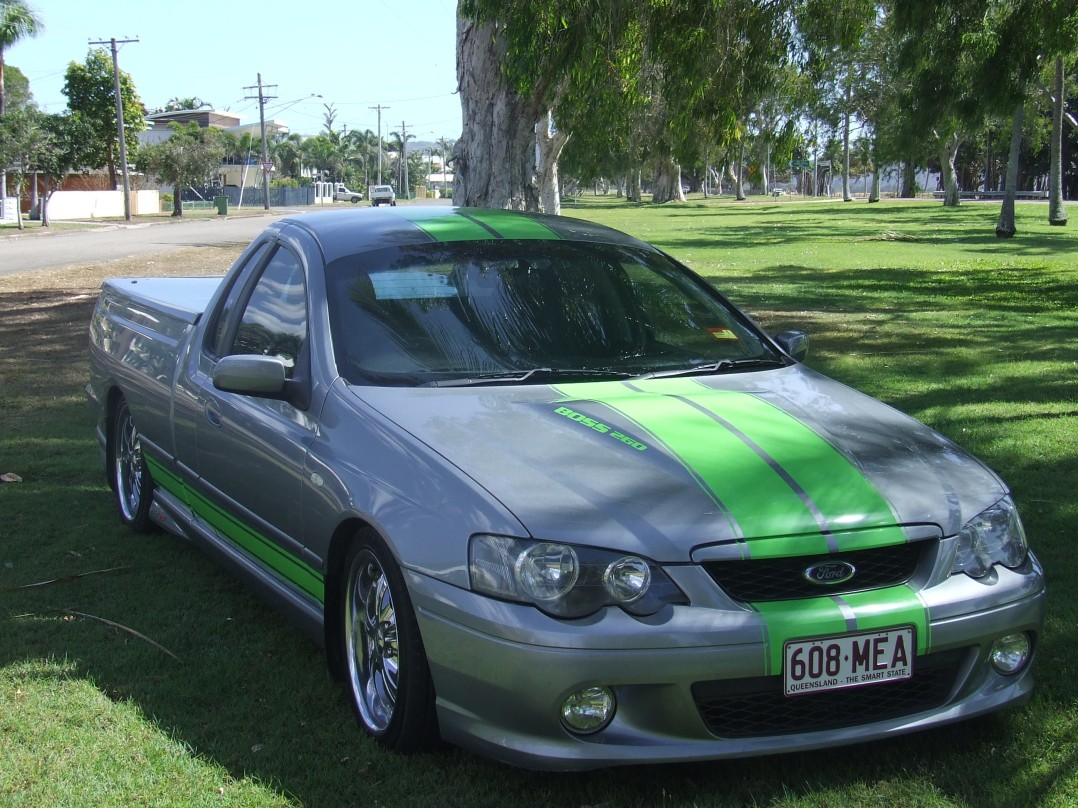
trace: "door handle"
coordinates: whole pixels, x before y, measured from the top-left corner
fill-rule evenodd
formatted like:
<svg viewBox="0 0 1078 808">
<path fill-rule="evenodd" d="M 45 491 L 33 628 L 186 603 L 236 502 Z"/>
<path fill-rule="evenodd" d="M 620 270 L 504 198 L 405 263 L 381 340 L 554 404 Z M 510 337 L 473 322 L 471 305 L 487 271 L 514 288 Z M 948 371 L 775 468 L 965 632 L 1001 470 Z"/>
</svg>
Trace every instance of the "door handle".
<svg viewBox="0 0 1078 808">
<path fill-rule="evenodd" d="M 207 421 L 213 426 L 219 428 L 223 425 L 223 418 L 219 406 L 216 401 L 212 399 L 207 399 L 204 410 Z"/>
</svg>

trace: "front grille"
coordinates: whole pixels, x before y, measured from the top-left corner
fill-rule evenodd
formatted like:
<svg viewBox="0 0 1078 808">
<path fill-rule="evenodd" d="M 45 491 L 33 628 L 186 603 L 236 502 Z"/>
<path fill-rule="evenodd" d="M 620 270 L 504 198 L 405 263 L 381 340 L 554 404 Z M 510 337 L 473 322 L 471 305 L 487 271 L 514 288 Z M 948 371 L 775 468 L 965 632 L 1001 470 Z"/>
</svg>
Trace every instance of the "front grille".
<svg viewBox="0 0 1078 808">
<path fill-rule="evenodd" d="M 700 682 L 693 685 L 692 692 L 701 715 L 710 732 L 722 738 L 749 738 L 810 732 L 849 727 L 912 714 L 942 706 L 950 695 L 966 650 L 960 649 L 917 657 L 914 662 L 914 675 L 911 679 L 788 697 L 784 695 L 781 676 Z"/>
<path fill-rule="evenodd" d="M 924 555 L 935 548 L 936 542 L 930 539 L 915 542 L 844 552 L 806 556 L 760 559 L 709 561 L 702 566 L 729 596 L 738 601 L 774 601 L 833 595 L 899 585 L 910 579 Z M 805 570 L 814 564 L 828 561 L 845 561 L 857 570 L 850 580 L 834 585 L 821 585 L 805 579 Z"/>
</svg>

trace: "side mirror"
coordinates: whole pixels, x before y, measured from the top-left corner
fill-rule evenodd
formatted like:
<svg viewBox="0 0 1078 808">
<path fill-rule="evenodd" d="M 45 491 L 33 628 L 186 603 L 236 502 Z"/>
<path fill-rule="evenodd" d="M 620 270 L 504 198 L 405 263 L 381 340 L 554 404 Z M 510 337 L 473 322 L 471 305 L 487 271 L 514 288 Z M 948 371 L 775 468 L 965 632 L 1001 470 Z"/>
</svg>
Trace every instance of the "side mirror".
<svg viewBox="0 0 1078 808">
<path fill-rule="evenodd" d="M 212 380 L 215 387 L 223 391 L 259 396 L 280 397 L 285 391 L 287 383 L 287 373 L 284 361 L 277 357 L 254 355 L 232 355 L 220 359 L 212 371 Z"/>
<path fill-rule="evenodd" d="M 785 352 L 794 359 L 799 362 L 803 362 L 807 356 L 810 342 L 809 337 L 805 332 L 792 330 L 775 335 L 774 339 Z"/>
</svg>

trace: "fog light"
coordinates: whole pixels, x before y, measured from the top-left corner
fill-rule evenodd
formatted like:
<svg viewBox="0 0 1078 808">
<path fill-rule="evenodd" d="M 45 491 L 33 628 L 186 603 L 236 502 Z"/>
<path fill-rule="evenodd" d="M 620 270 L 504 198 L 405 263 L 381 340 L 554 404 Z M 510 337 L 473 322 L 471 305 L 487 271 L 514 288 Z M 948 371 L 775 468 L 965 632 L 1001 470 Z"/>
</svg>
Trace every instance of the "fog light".
<svg viewBox="0 0 1078 808">
<path fill-rule="evenodd" d="M 587 734 L 596 732 L 606 727 L 612 719 L 616 709 L 614 695 L 607 687 L 586 687 L 570 695 L 563 704 L 561 710 L 562 720 L 567 729 L 578 734 Z"/>
<path fill-rule="evenodd" d="M 1007 675 L 1016 673 L 1024 668 L 1030 657 L 1031 643 L 1028 635 L 1024 633 L 1018 633 L 1005 636 L 995 641 L 990 652 L 990 659 L 993 666 L 999 673 Z"/>
</svg>

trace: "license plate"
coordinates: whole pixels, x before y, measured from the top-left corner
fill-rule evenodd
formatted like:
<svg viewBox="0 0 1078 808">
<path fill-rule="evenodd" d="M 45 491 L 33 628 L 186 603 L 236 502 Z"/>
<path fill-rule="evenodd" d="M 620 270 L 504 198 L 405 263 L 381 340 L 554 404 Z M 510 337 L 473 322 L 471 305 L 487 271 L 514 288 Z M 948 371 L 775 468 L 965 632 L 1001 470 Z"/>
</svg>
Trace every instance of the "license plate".
<svg viewBox="0 0 1078 808">
<path fill-rule="evenodd" d="M 870 685 L 911 678 L 915 648 L 913 627 L 905 627 L 886 631 L 857 633 L 835 637 L 787 642 L 784 648 L 784 687 L 786 696 Z"/>
</svg>

